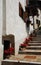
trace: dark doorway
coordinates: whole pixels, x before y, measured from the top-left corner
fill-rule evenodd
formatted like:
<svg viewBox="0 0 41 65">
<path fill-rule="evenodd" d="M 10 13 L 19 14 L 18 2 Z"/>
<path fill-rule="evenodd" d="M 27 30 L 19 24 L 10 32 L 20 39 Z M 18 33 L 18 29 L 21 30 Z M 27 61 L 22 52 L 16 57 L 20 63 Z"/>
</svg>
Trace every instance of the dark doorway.
<svg viewBox="0 0 41 65">
<path fill-rule="evenodd" d="M 4 59 L 8 57 L 10 54 L 8 54 L 8 50 L 10 47 L 10 40 L 4 40 Z"/>
<path fill-rule="evenodd" d="M 4 51 L 5 49 L 8 50 L 6 49 L 10 48 L 10 41 L 8 40 L 4 40 Z"/>
</svg>

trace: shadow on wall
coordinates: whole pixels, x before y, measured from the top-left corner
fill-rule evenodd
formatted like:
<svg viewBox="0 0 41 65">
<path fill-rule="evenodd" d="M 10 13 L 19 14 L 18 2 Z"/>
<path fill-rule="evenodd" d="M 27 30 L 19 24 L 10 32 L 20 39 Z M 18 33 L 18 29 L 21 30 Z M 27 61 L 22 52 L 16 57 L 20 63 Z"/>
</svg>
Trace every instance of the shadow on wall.
<svg viewBox="0 0 41 65">
<path fill-rule="evenodd" d="M 19 15 L 24 21 L 24 22 L 26 25 L 25 30 L 26 28 L 27 36 L 29 36 L 30 24 L 31 22 L 28 15 L 28 10 L 27 12 L 25 7 L 25 11 L 24 11 L 20 2 L 19 3 Z"/>
</svg>

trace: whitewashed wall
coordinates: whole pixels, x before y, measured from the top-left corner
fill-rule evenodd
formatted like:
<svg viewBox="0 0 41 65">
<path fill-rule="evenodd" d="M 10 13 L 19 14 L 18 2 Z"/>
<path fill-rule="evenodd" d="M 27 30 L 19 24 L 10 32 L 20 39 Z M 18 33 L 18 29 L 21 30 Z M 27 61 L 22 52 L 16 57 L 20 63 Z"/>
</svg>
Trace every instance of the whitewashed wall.
<svg viewBox="0 0 41 65">
<path fill-rule="evenodd" d="M 19 17 L 19 1 L 20 1 L 21 4 L 25 12 L 26 0 L 12 0 L 6 0 L 6 34 L 14 34 L 15 36 L 15 54 L 17 54 L 20 43 L 24 41 L 24 39 L 27 35 L 24 21 Z M 33 27 L 29 28 L 32 30 L 33 30 Z M 35 16 L 35 20 L 36 22 L 36 18 Z"/>
<path fill-rule="evenodd" d="M 26 1 L 27 0 L 18 0 L 21 4 L 24 11 L 25 11 Z"/>
<path fill-rule="evenodd" d="M 15 36 L 15 54 L 19 53 L 18 52 L 18 49 L 21 42 L 23 42 L 24 39 L 27 35 L 25 27 L 25 23 L 24 22 L 19 16 L 19 0 L 6 0 L 6 33 L 9 34 L 14 34 Z M 20 0 L 20 1 L 22 5 L 24 10 L 26 9 L 24 7 L 26 2 L 24 1 L 26 0 Z"/>
<path fill-rule="evenodd" d="M 3 16 L 2 11 L 2 0 L 0 0 L 0 65 L 1 65 L 1 61 L 3 60 L 3 50 L 2 39 L 2 24 L 3 18 L 2 14 Z"/>
</svg>

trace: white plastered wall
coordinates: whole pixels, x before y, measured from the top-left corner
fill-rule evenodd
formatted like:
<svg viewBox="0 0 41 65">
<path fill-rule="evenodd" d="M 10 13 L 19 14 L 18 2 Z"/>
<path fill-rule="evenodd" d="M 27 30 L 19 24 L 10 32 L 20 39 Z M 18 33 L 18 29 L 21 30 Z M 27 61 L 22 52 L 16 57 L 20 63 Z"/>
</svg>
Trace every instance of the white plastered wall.
<svg viewBox="0 0 41 65">
<path fill-rule="evenodd" d="M 1 0 L 0 1 L 0 65 L 1 65 L 1 61 L 3 60 L 3 50 L 2 39 L 2 28 L 3 16 L 2 17 L 3 13 L 2 14 L 3 11 L 2 10 L 3 6 L 2 8 L 3 4 L 2 6 L 3 1 Z"/>
<path fill-rule="evenodd" d="M 19 46 L 24 40 L 25 37 L 26 39 L 27 35 L 25 27 L 25 24 L 23 20 L 19 17 L 19 0 L 6 0 L 6 32 L 7 34 L 11 34 L 15 35 L 15 55 L 19 54 L 18 53 Z M 20 0 L 24 10 L 25 10 L 25 6 L 24 8 L 25 5 L 23 4 L 27 3 L 25 1 L 27 0 Z"/>
<path fill-rule="evenodd" d="M 6 34 L 11 34 L 15 35 L 15 53 L 17 56 L 18 52 L 19 46 L 24 40 L 27 36 L 25 24 L 23 20 L 19 17 L 19 1 L 20 1 L 21 4 L 25 12 L 26 0 L 12 0 L 6 0 Z M 36 22 L 36 18 L 35 16 L 35 20 Z M 32 26 L 31 31 L 33 28 Z M 36 24 L 35 25 L 36 27 Z"/>
</svg>

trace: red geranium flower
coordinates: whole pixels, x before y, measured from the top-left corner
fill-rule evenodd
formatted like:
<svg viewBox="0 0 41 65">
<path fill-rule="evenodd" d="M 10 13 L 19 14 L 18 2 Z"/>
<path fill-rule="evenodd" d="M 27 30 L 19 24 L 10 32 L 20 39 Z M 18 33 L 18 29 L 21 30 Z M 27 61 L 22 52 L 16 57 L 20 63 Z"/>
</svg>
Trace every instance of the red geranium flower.
<svg viewBox="0 0 41 65">
<path fill-rule="evenodd" d="M 10 49 L 9 47 L 9 52 L 11 55 L 14 50 L 14 48 L 12 47 Z"/>
<path fill-rule="evenodd" d="M 21 44 L 21 46 L 27 46 L 27 44 Z"/>
<path fill-rule="evenodd" d="M 29 37 L 30 40 L 32 40 L 32 37 Z"/>
<path fill-rule="evenodd" d="M 27 41 L 29 44 L 30 39 L 28 37 Z"/>
<path fill-rule="evenodd" d="M 6 54 L 9 54 L 9 51 L 8 50 L 4 50 L 5 55 Z"/>
</svg>

